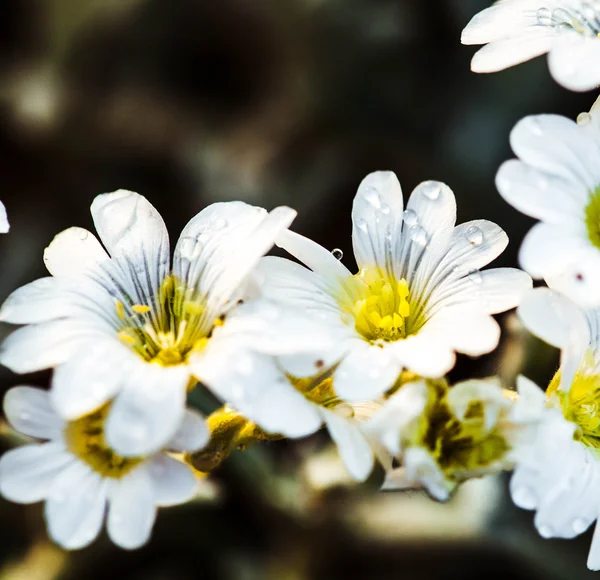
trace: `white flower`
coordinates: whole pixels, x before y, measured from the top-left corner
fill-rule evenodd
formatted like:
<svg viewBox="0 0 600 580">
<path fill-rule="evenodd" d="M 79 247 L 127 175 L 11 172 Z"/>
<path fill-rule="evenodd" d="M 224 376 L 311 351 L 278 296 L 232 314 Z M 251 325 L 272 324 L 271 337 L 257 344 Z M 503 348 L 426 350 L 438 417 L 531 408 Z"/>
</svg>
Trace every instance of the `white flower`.
<svg viewBox="0 0 600 580">
<path fill-rule="evenodd" d="M 600 391 L 600 309 L 582 311 L 566 298 L 547 289 L 534 290 L 524 300 L 518 312 L 528 328 L 546 341 L 562 349 L 561 366 L 544 395 L 542 390 L 538 389 L 536 406 L 542 418 L 534 443 L 522 449 L 511 483 L 511 494 L 515 503 L 522 508 L 536 511 L 534 523 L 542 537 L 572 538 L 584 532 L 600 515 L 600 412 L 598 406 Z M 600 570 L 600 526 L 596 525 L 588 560 L 588 567 L 593 570 Z"/>
<path fill-rule="evenodd" d="M 8 221 L 6 209 L 3 203 L 1 201 L 0 203 L 0 233 L 8 233 L 10 226 Z"/>
<path fill-rule="evenodd" d="M 10 423 L 18 432 L 47 442 L 28 444 L 6 452 L 0 459 L 0 493 L 8 500 L 26 504 L 45 501 L 45 517 L 51 538 L 65 549 L 78 549 L 89 545 L 99 534 L 107 511 L 107 532 L 113 542 L 124 548 L 135 549 L 148 541 L 156 517 L 157 507 L 180 504 L 194 498 L 200 484 L 190 467 L 163 452 L 147 456 L 125 458 L 118 455 L 106 443 L 104 435 L 106 407 L 73 422 L 64 422 L 54 410 L 47 392 L 31 387 L 21 386 L 10 389 L 4 399 L 4 411 Z M 167 447 L 175 451 L 194 451 L 204 438 L 204 419 L 194 412 L 186 411 L 181 428 Z"/>
<path fill-rule="evenodd" d="M 258 356 L 236 359 L 222 350 L 223 364 L 229 359 L 228 371 L 209 378 L 215 392 L 232 407 L 267 432 L 293 438 L 304 437 L 317 431 L 325 424 L 350 475 L 357 481 L 364 481 L 371 472 L 374 462 L 374 452 L 367 436 L 362 432 L 361 425 L 378 405 L 372 401 L 351 405 L 339 399 L 335 392 L 330 369 L 305 378 L 296 378 L 285 372 L 282 362 L 273 357 Z M 253 365 L 245 364 L 251 360 Z"/>
<path fill-rule="evenodd" d="M 436 500 L 447 501 L 460 482 L 470 479 L 512 468 L 516 449 L 530 437 L 529 430 L 531 425 L 536 423 L 538 416 L 529 412 L 528 385 L 519 383 L 519 390 L 522 400 L 516 401 L 505 394 L 496 380 L 468 380 L 449 388 L 445 381 L 417 380 L 402 385 L 383 407 L 366 425 L 365 430 L 377 437 L 392 455 L 399 459 L 402 466 L 387 473 L 384 489 L 424 486 Z"/>
<path fill-rule="evenodd" d="M 1 320 L 26 325 L 8 337 L 0 354 L 1 363 L 20 373 L 55 367 L 50 397 L 63 418 L 73 419 L 91 412 L 115 397 L 107 422 L 107 441 L 121 455 L 134 456 L 158 450 L 175 434 L 183 416 L 187 391 L 209 372 L 214 375 L 213 363 L 221 348 L 235 345 L 276 354 L 294 353 L 301 342 L 323 341 L 323 337 L 307 336 L 299 316 L 282 315 L 275 306 L 261 302 L 240 303 L 250 270 L 271 247 L 276 236 L 290 224 L 296 212 L 283 206 L 271 212 L 239 202 L 215 203 L 202 211 L 186 225 L 175 249 L 171 268 L 168 235 L 164 222 L 153 206 L 143 196 L 123 190 L 98 196 L 90 209 L 105 252 L 95 235 L 81 228 L 71 228 L 58 235 L 46 250 L 44 260 L 53 277 L 43 278 L 16 290 L 1 308 Z"/>
<path fill-rule="evenodd" d="M 591 114 L 584 115 L 585 124 L 580 125 L 564 117 L 553 115 L 529 116 L 517 123 L 511 134 L 511 145 L 519 159 L 507 161 L 500 167 L 496 180 L 498 190 L 505 200 L 522 212 L 540 220 L 526 236 L 520 251 L 520 262 L 523 268 L 535 278 L 545 278 L 552 281 L 554 287 L 585 307 L 600 305 L 600 294 L 597 289 L 600 285 L 600 128 L 596 112 L 593 108 Z"/>
<path fill-rule="evenodd" d="M 325 351 L 316 349 L 316 356 L 281 361 L 293 376 L 309 376 L 315 372 L 316 360 L 327 367 L 340 362 L 334 374 L 335 391 L 341 399 L 351 401 L 372 400 L 393 385 L 402 369 L 407 368 L 422 376 L 435 377 L 444 375 L 454 365 L 455 351 L 475 356 L 494 350 L 498 342 L 500 330 L 491 315 L 514 307 L 531 283 L 529 276 L 516 269 L 479 270 L 502 252 L 508 241 L 503 230 L 491 222 L 478 219 L 455 227 L 456 209 L 454 194 L 445 184 L 429 181 L 417 187 L 404 210 L 400 184 L 393 172 L 377 172 L 365 177 L 358 190 L 352 210 L 354 251 L 360 270 L 355 276 L 329 252 L 314 242 L 288 230 L 276 242 L 308 266 L 311 270 L 288 260 L 270 257 L 261 260 L 256 273 L 261 277 L 265 296 L 318 321 L 324 331 L 330 332 L 336 346 Z"/>
<path fill-rule="evenodd" d="M 600 3 L 596 0 L 501 0 L 473 17 L 462 33 L 461 43 L 471 45 L 486 44 L 473 58 L 471 67 L 474 72 L 483 73 L 496 72 L 549 52 L 549 67 L 553 78 L 565 88 L 575 91 L 591 90 L 600 84 L 600 68 L 596 65 L 600 59 Z"/>
</svg>

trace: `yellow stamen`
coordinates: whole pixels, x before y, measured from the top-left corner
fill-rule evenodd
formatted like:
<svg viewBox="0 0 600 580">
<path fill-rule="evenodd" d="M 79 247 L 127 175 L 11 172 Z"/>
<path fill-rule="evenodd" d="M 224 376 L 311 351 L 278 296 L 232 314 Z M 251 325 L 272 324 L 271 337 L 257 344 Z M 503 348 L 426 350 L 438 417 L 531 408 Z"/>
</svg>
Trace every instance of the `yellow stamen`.
<svg viewBox="0 0 600 580">
<path fill-rule="evenodd" d="M 125 319 L 125 312 L 123 303 L 121 301 L 117 300 L 115 304 L 116 311 L 119 318 L 121 319 Z"/>
<path fill-rule="evenodd" d="M 150 307 L 146 305 L 141 305 L 135 304 L 130 308 L 136 313 L 141 314 L 145 314 L 149 312 L 150 312 L 151 308 Z"/>
</svg>

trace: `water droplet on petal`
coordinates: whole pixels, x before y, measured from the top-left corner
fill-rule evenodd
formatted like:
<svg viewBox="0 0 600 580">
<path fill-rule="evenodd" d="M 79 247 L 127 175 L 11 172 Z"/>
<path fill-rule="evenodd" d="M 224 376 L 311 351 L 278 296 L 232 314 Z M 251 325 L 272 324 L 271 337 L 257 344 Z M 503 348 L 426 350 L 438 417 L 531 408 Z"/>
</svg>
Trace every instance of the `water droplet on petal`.
<svg viewBox="0 0 600 580">
<path fill-rule="evenodd" d="M 480 271 L 476 269 L 469 272 L 469 273 L 467 277 L 469 281 L 476 285 L 480 285 L 483 281 L 483 277 Z"/>
<path fill-rule="evenodd" d="M 426 246 L 428 242 L 428 237 L 426 231 L 420 225 L 415 225 L 410 228 L 410 237 L 412 241 L 421 246 Z"/>
<path fill-rule="evenodd" d="M 179 241 L 178 246 L 179 246 L 178 251 L 179 255 L 184 259 L 193 260 L 197 259 L 202 253 L 202 245 L 196 238 L 192 237 L 184 237 Z"/>
<path fill-rule="evenodd" d="M 381 206 L 381 201 L 380 197 L 378 193 L 374 188 L 367 187 L 363 193 L 363 198 L 372 206 L 378 210 Z"/>
<path fill-rule="evenodd" d="M 358 218 L 355 223 L 357 228 L 363 232 L 363 233 L 367 233 L 368 232 L 368 228 L 367 224 L 365 220 L 361 218 Z"/>
<path fill-rule="evenodd" d="M 482 244 L 484 240 L 484 235 L 482 231 L 478 226 L 472 226 L 467 229 L 466 233 L 466 237 L 470 244 L 474 246 L 478 246 Z"/>
<path fill-rule="evenodd" d="M 573 521 L 572 526 L 573 530 L 576 534 L 580 534 L 584 532 L 588 527 L 590 523 L 590 522 L 582 518 L 577 518 Z"/>
<path fill-rule="evenodd" d="M 89 232 L 85 230 L 81 230 L 79 234 L 79 238 L 83 241 L 87 239 L 89 235 Z"/>
<path fill-rule="evenodd" d="M 386 204 L 382 204 L 380 210 L 383 215 L 389 215 L 391 211 L 391 210 L 390 206 Z"/>
<path fill-rule="evenodd" d="M 538 10 L 536 15 L 537 23 L 542 26 L 550 26 L 552 23 L 552 17 L 551 12 L 547 7 L 543 7 Z"/>
<path fill-rule="evenodd" d="M 336 260 L 340 261 L 343 259 L 343 255 L 344 255 L 342 250 L 338 248 L 334 248 L 331 253 Z"/>
<path fill-rule="evenodd" d="M 403 216 L 404 222 L 409 226 L 413 226 L 418 224 L 418 217 L 415 211 L 411 210 L 412 209 L 408 209 L 404 211 Z"/>
<path fill-rule="evenodd" d="M 583 112 L 578 115 L 577 120 L 578 125 L 582 126 L 589 125 L 592 121 L 592 115 L 587 112 Z"/>
<path fill-rule="evenodd" d="M 542 525 L 538 527 L 539 534 L 544 538 L 549 538 L 553 535 L 553 531 L 551 527 L 547 525 Z"/>
<path fill-rule="evenodd" d="M 427 182 L 421 186 L 421 192 L 423 196 L 432 201 L 436 201 L 439 197 L 441 192 L 441 186 L 438 182 L 430 181 L 432 182 Z"/>
</svg>

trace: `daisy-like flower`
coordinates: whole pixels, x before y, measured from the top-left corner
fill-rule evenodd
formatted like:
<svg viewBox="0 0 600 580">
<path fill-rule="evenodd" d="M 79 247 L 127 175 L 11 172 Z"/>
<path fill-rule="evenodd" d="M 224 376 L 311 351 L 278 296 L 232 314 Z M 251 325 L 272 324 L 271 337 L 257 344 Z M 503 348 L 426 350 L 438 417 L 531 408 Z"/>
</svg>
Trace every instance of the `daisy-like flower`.
<svg viewBox="0 0 600 580">
<path fill-rule="evenodd" d="M 514 452 L 530 436 L 529 429 L 537 417 L 530 414 L 528 410 L 530 387 L 526 382 L 519 382 L 520 401 L 504 392 L 497 380 L 472 380 L 459 383 L 450 388 L 444 380 L 431 380 L 413 379 L 400 387 L 366 425 L 366 430 L 376 436 L 393 456 L 399 459 L 402 466 L 387 473 L 384 489 L 395 489 L 401 487 L 423 487 L 437 500 L 446 502 L 460 483 L 470 478 L 479 477 L 512 468 L 515 458 Z"/>
<path fill-rule="evenodd" d="M 461 39 L 463 44 L 472 45 L 487 44 L 474 55 L 471 65 L 473 72 L 484 73 L 496 72 L 549 52 L 549 69 L 555 80 L 566 88 L 575 91 L 588 91 L 600 85 L 600 69 L 597 65 L 600 55 L 600 3 L 596 0 L 500 0 L 490 7 L 475 15 L 463 31 Z"/>
<path fill-rule="evenodd" d="M 183 417 L 187 390 L 214 373 L 213 365 L 224 345 L 230 350 L 233 345 L 276 354 L 294 353 L 300 344 L 324 341 L 324 335 L 311 336 L 300 315 L 284 315 L 274 305 L 254 300 L 240 305 L 251 269 L 295 216 L 295 211 L 284 207 L 268 212 L 241 202 L 215 203 L 202 211 L 186 225 L 175 249 L 171 268 L 168 235 L 164 222 L 153 206 L 143 196 L 123 190 L 98 196 L 90 208 L 103 247 L 93 234 L 82 228 L 71 228 L 56 236 L 43 256 L 52 277 L 39 279 L 14 292 L 3 305 L 0 316 L 3 321 L 28 325 L 12 333 L 2 346 L 0 361 L 19 374 L 56 366 L 52 382 L 51 397 L 60 415 L 70 420 L 92 412 L 114 398 L 107 420 L 106 433 L 107 443 L 123 456 L 138 456 L 158 450 L 175 434 Z M 250 354 L 236 360 L 240 364 L 253 365 Z"/>
<path fill-rule="evenodd" d="M 504 199 L 520 211 L 542 221 L 533 227 L 524 239 L 520 252 L 520 265 L 535 278 L 550 279 L 554 287 L 585 307 L 600 305 L 600 294 L 597 289 L 600 285 L 600 128 L 597 109 L 593 108 L 591 112 L 580 116 L 581 124 L 557 115 L 539 115 L 527 117 L 519 122 L 512 131 L 510 139 L 513 150 L 519 159 L 507 161 L 499 169 L 496 180 L 497 188 Z"/>
<path fill-rule="evenodd" d="M 177 460 L 165 451 L 146 456 L 122 457 L 106 443 L 105 434 L 107 407 L 103 407 L 89 415 L 67 423 L 55 412 L 47 392 L 33 387 L 21 386 L 10 389 L 4 398 L 4 410 L 9 422 L 17 432 L 46 442 L 31 443 L 6 452 L 0 459 L 0 493 L 7 499 L 24 505 L 45 500 L 45 518 L 51 538 L 65 549 L 80 549 L 90 544 L 100 533 L 106 513 L 108 535 L 115 544 L 127 549 L 138 548 L 148 541 L 156 517 L 157 507 L 176 505 L 192 499 L 202 485 L 189 466 Z M 188 452 L 196 450 L 205 440 L 204 418 L 186 409 L 181 427 L 166 447 L 171 451 Z"/>
<path fill-rule="evenodd" d="M 400 184 L 393 172 L 378 172 L 368 175 L 360 184 L 352 210 L 354 252 L 360 270 L 355 276 L 328 251 L 305 237 L 286 230 L 276 242 L 312 270 L 285 259 L 269 257 L 261 260 L 256 273 L 262 280 L 262 290 L 268 298 L 315 319 L 334 340 L 334 347 L 317 355 L 282 360 L 285 367 L 292 376 L 311 376 L 321 363 L 327 368 L 339 362 L 333 376 L 336 394 L 343 400 L 356 401 L 373 400 L 390 388 L 405 368 L 425 377 L 440 377 L 453 367 L 456 351 L 475 356 L 492 351 L 498 344 L 500 329 L 491 315 L 514 307 L 531 284 L 530 276 L 518 270 L 506 268 L 478 271 L 502 252 L 509 240 L 503 230 L 489 221 L 477 220 L 455 227 L 456 205 L 453 192 L 443 183 L 428 181 L 417 187 L 404 210 Z"/>
<path fill-rule="evenodd" d="M 541 422 L 534 442 L 523 449 L 511 481 L 511 494 L 514 502 L 521 508 L 536 511 L 534 522 L 542 537 L 572 538 L 584 532 L 600 515 L 600 414 L 598 403 L 600 396 L 600 309 L 581 310 L 564 296 L 545 288 L 536 290 L 524 299 L 518 313 L 528 329 L 547 342 L 562 349 L 560 368 L 545 393 L 538 389 L 535 407 L 541 415 Z M 587 566 L 593 570 L 600 570 L 600 526 L 596 523 Z"/>
<path fill-rule="evenodd" d="M 233 408 L 268 433 L 294 438 L 304 437 L 315 432 L 325 425 L 337 447 L 349 474 L 357 481 L 364 481 L 371 472 L 374 462 L 374 451 L 371 443 L 362 430 L 362 423 L 379 407 L 378 403 L 366 401 L 361 403 L 350 404 L 340 399 L 334 390 L 333 369 L 317 372 L 309 377 L 298 378 L 285 371 L 293 364 L 289 360 L 283 361 L 274 357 L 255 356 L 252 369 L 230 363 L 228 373 L 222 373 L 210 378 L 214 391 Z M 225 351 L 221 353 L 224 359 L 230 358 Z M 320 367 L 323 361 L 318 361 Z"/>
</svg>

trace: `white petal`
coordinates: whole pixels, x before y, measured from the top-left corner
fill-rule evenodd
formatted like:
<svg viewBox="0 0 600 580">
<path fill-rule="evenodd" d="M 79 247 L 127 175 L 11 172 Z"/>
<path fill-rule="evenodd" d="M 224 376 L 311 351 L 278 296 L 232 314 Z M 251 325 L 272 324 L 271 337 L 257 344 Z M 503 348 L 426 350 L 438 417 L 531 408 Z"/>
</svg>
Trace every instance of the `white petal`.
<svg viewBox="0 0 600 580">
<path fill-rule="evenodd" d="M 32 503 L 40 501 L 47 497 L 54 480 L 74 458 L 67 452 L 63 443 L 56 442 L 28 445 L 5 452 L 0 459 L 0 493 L 9 500 L 20 503 Z"/>
<path fill-rule="evenodd" d="M 543 31 L 536 34 L 529 34 L 513 38 L 508 38 L 494 41 L 480 49 L 474 56 L 471 63 L 471 71 L 478 73 L 487 73 L 496 72 L 524 62 L 548 52 L 551 48 L 554 40 L 554 33 L 550 31 Z"/>
<path fill-rule="evenodd" d="M 549 70 L 556 81 L 566 88 L 573 91 L 588 91 L 594 89 L 600 85 L 600 74 L 597 64 L 600 59 L 600 42 L 597 37 L 589 38 L 574 34 L 562 36 L 552 49 L 549 55 Z"/>
<path fill-rule="evenodd" d="M 334 375 L 334 388 L 339 397 L 345 400 L 354 401 L 371 400 L 381 395 L 394 384 L 402 369 L 395 357 L 391 355 L 387 347 L 381 348 L 356 338 L 351 350 L 347 353 Z"/>
<path fill-rule="evenodd" d="M 600 146 L 593 134 L 578 125 L 570 119 L 557 115 L 538 115 L 526 117 L 517 123 L 511 133 L 510 138 L 511 145 L 516 155 L 527 164 L 550 175 L 560 176 L 564 180 L 574 183 L 583 183 L 588 191 L 593 191 L 600 181 Z"/>
<path fill-rule="evenodd" d="M 545 392 L 525 376 L 519 375 L 517 378 L 517 388 L 519 396 L 519 400 L 513 407 L 511 414 L 511 419 L 516 422 L 525 422 L 537 421 L 542 417 L 545 407 L 546 398 Z"/>
<path fill-rule="evenodd" d="M 353 228 L 352 237 L 354 252 L 359 269 L 378 266 L 385 272 L 388 261 L 386 257 L 390 252 L 390 248 L 400 244 L 403 214 L 403 197 L 400 184 L 395 174 L 390 171 L 377 171 L 366 176 L 362 181 L 353 202 L 352 215 Z"/>
<path fill-rule="evenodd" d="M 96 237 L 86 229 L 77 227 L 71 227 L 56 235 L 44 252 L 44 262 L 49 272 L 54 276 L 65 276 L 90 271 L 109 258 Z"/>
<path fill-rule="evenodd" d="M 600 570 L 600 524 L 598 521 L 595 527 L 591 545 L 588 557 L 587 564 L 588 568 L 593 571 L 597 571 Z"/>
<path fill-rule="evenodd" d="M 17 431 L 26 435 L 42 439 L 52 439 L 60 437 L 64 424 L 50 403 L 49 393 L 35 387 L 19 386 L 9 390 L 4 397 L 4 412 L 11 426 Z"/>
<path fill-rule="evenodd" d="M 170 256 L 168 232 L 160 214 L 143 196 L 130 191 L 120 190 L 96 196 L 91 206 L 91 211 L 95 226 L 101 240 L 110 254 L 135 283 L 138 293 L 138 297 L 144 305 L 155 306 L 160 285 L 169 272 L 170 266 Z"/>
<path fill-rule="evenodd" d="M 121 479 L 113 481 L 109 494 L 109 510 L 107 528 L 109 536 L 114 543 L 125 549 L 136 549 L 145 544 L 149 539 L 156 516 L 156 493 L 152 478 L 146 466 L 142 465 Z"/>
<path fill-rule="evenodd" d="M 404 451 L 403 460 L 407 481 L 411 481 L 415 483 L 421 483 L 432 497 L 439 501 L 447 501 L 454 486 L 451 482 L 447 481 L 434 459 L 423 449 L 416 447 L 412 447 Z"/>
<path fill-rule="evenodd" d="M 174 451 L 181 452 L 191 452 L 196 451 L 204 447 L 208 442 L 210 436 L 205 417 L 196 411 L 186 409 L 184 413 L 183 418 L 178 430 L 168 444 L 168 448 Z"/>
<path fill-rule="evenodd" d="M 537 486 L 537 482 L 538 472 L 526 466 L 517 465 L 510 482 L 510 490 L 513 501 L 518 507 L 528 510 L 535 510 L 539 501 Z"/>
<path fill-rule="evenodd" d="M 79 321 L 71 320 L 57 320 L 19 328 L 9 335 L 0 348 L 0 362 L 13 371 L 19 373 L 26 373 L 54 367 L 66 361 L 80 349 L 85 349 L 88 339 L 96 339 L 99 335 L 98 330 Z"/>
<path fill-rule="evenodd" d="M 171 506 L 187 502 L 193 498 L 195 494 L 197 485 L 196 477 L 190 467 L 180 461 L 165 455 L 160 454 L 155 456 L 149 463 L 147 467 L 151 476 L 155 494 L 155 504 L 158 506 Z"/>
<path fill-rule="evenodd" d="M 214 203 L 202 211 L 186 225 L 176 247 L 174 257 L 174 274 L 180 279 L 184 280 L 189 287 L 199 287 L 201 295 L 206 297 L 208 308 L 208 316 L 214 317 L 207 321 L 211 326 L 214 318 L 220 314 L 230 300 L 239 298 L 242 285 L 261 257 L 271 249 L 278 235 L 288 227 L 296 216 L 296 211 L 286 207 L 279 207 L 268 213 L 263 209 L 240 202 Z"/>
<path fill-rule="evenodd" d="M 403 366 L 417 374 L 424 377 L 435 378 L 441 377 L 451 370 L 455 363 L 455 355 L 447 336 L 440 336 L 437 332 L 422 328 L 417 335 L 410 336 L 403 340 L 394 343 L 393 349 L 394 355 Z"/>
<path fill-rule="evenodd" d="M 104 519 L 106 503 L 106 494 L 105 481 L 96 473 L 83 463 L 73 462 L 58 476 L 54 482 L 45 506 L 45 516 L 49 533 L 53 540 L 63 548 L 71 550 L 83 548 L 91 543 L 97 536 L 100 531 Z"/>
<path fill-rule="evenodd" d="M 564 225 L 568 224 L 570 228 L 579 229 L 583 224 L 583 209 L 588 199 L 589 193 L 583 182 L 579 181 L 568 180 L 560 176 L 547 174 L 542 171 L 537 170 L 519 160 L 514 159 L 506 162 L 499 169 L 496 178 L 496 185 L 502 197 L 510 204 L 521 212 L 546 222 Z"/>
<path fill-rule="evenodd" d="M 367 440 L 357 424 L 338 416 L 334 413 L 330 412 L 326 412 L 324 416 L 329 433 L 336 444 L 341 457 L 350 475 L 357 481 L 363 481 L 367 479 L 373 467 L 374 461 L 373 453 Z"/>
<path fill-rule="evenodd" d="M 72 311 L 71 302 L 72 298 L 59 291 L 59 279 L 51 277 L 46 277 L 34 281 L 12 292 L 1 307 L 0 314 L 0 320 L 14 324 L 23 324 L 43 322 L 67 316 Z"/>
<path fill-rule="evenodd" d="M 82 350 L 63 364 L 57 367 L 53 375 L 50 395 L 54 406 L 65 419 L 75 419 L 93 411 L 115 396 L 123 386 L 132 369 L 140 363 L 136 355 L 116 339 L 110 338 L 91 343 L 88 347 Z"/>
<path fill-rule="evenodd" d="M 0 204 L 0 233 L 7 233 L 10 229 L 10 227 L 5 206 L 1 201 Z"/>
<path fill-rule="evenodd" d="M 106 422 L 106 441 L 118 453 L 126 457 L 133 456 L 145 456 L 164 448 L 180 427 L 184 415 L 187 383 L 189 379 L 189 371 L 184 367 L 162 367 L 141 362 L 129 378 L 127 384 L 114 401 Z"/>
<path fill-rule="evenodd" d="M 596 308 L 600 306 L 600 295 L 597 290 L 600 285 L 600 252 L 590 245 L 581 249 L 574 249 L 568 264 L 564 264 L 560 274 L 546 274 L 544 277 L 549 286 L 570 298 L 577 304 L 584 308 Z"/>
</svg>

